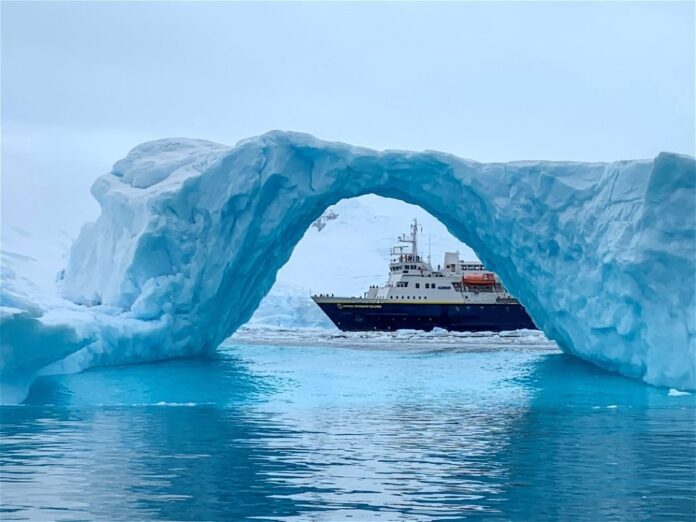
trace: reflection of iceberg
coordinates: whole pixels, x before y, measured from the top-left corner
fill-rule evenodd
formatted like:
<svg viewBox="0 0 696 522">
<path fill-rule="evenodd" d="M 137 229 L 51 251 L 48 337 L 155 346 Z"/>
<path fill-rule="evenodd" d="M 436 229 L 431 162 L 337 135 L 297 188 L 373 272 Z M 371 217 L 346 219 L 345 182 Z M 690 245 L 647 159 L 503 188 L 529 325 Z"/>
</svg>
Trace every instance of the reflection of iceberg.
<svg viewBox="0 0 696 522">
<path fill-rule="evenodd" d="M 619 377 L 573 358 L 561 355 L 551 355 L 539 359 L 528 376 L 517 381 L 531 393 L 525 412 L 507 430 L 507 443 L 495 459 L 506 470 L 509 489 L 498 506 L 508 520 L 658 520 L 666 517 L 675 520 L 692 520 L 696 514 L 693 492 L 696 485 L 696 454 L 693 450 L 693 430 L 696 414 L 692 397 L 670 397 L 666 390 L 643 386 L 636 381 Z"/>
<path fill-rule="evenodd" d="M 12 441 L 3 447 L 3 507 L 9 517 L 49 520 L 83 519 L 116 520 L 179 520 L 183 518 L 202 520 L 243 520 L 252 514 L 267 513 L 289 517 L 298 515 L 299 508 L 288 496 L 294 491 L 270 480 L 269 476 L 302 471 L 301 466 L 279 461 L 276 454 L 264 442 L 294 435 L 277 422 L 274 415 L 248 411 L 250 402 L 261 401 L 272 391 L 272 385 L 249 372 L 242 361 L 226 354 L 217 360 L 170 361 L 160 365 L 134 365 L 37 380 L 27 400 L 29 407 L 3 409 L 3 440 Z M 60 458 L 56 458 L 56 437 L 60 438 Z"/>
<path fill-rule="evenodd" d="M 92 192 L 103 208 L 98 221 L 85 227 L 74 245 L 64 279 L 61 304 L 32 303 L 34 321 L 72 328 L 71 349 L 79 350 L 53 370 L 79 369 L 94 364 L 150 360 L 212 351 L 251 316 L 307 228 L 331 205 L 342 199 L 372 193 L 417 204 L 442 221 L 460 239 L 470 245 L 526 307 L 539 327 L 565 350 L 598 364 L 654 384 L 696 389 L 694 305 L 694 159 L 672 154 L 662 154 L 653 160 L 599 164 L 556 162 L 478 163 L 442 153 L 381 152 L 321 141 L 307 135 L 273 132 L 230 147 L 198 140 L 172 139 L 141 144 L 94 183 Z M 22 336 L 3 337 L 3 365 L 16 368 L 11 359 L 21 352 Z M 3 315 L 3 333 L 22 314 Z M 66 352 L 64 346 L 43 346 L 39 350 Z M 29 375 L 41 365 L 20 370 Z M 47 355 L 36 361 L 61 358 Z"/>
<path fill-rule="evenodd" d="M 665 389 L 645 386 L 559 353 L 549 354 L 529 336 L 526 350 L 466 353 L 417 349 L 376 350 L 270 346 L 223 347 L 217 357 L 97 369 L 79 374 L 38 379 L 27 400 L 28 407 L 3 409 L 3 508 L 17 518 L 54 519 L 70 516 L 85 519 L 132 520 L 178 519 L 201 520 L 346 520 L 416 520 L 486 518 L 497 520 L 647 520 L 693 520 L 696 455 L 693 450 L 694 403 L 691 397 L 670 397 Z"/>
</svg>

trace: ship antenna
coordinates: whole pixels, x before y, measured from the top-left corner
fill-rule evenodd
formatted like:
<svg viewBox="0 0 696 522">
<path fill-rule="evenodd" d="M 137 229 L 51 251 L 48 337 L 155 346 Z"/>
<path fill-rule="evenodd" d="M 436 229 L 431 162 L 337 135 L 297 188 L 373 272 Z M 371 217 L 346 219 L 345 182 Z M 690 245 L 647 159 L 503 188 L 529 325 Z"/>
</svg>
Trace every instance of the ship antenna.
<svg viewBox="0 0 696 522">
<path fill-rule="evenodd" d="M 431 230 L 429 230 L 429 234 L 428 253 L 428 263 L 430 266 L 431 262 Z"/>
</svg>

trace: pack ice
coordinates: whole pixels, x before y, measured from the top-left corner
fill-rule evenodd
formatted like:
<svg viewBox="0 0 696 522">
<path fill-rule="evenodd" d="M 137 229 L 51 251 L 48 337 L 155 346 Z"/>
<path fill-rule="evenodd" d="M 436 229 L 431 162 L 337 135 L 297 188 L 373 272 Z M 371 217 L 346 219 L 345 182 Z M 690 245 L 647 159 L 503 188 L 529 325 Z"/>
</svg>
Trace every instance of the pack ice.
<svg viewBox="0 0 696 522">
<path fill-rule="evenodd" d="M 529 161 L 485 164 L 438 152 L 377 151 L 322 141 L 306 134 L 271 132 L 231 147 L 201 140 L 167 139 L 141 144 L 93 184 L 92 193 L 102 207 L 98 220 L 85 226 L 73 246 L 57 295 L 48 296 L 32 291 L 29 283 L 3 269 L 2 302 L 2 401 L 20 401 L 38 373 L 76 371 L 93 365 L 137 362 L 210 352 L 250 318 L 305 231 L 325 209 L 343 199 L 371 193 L 419 205 L 445 224 L 451 233 L 470 246 L 522 302 L 538 326 L 565 351 L 597 365 L 652 384 L 687 390 L 696 390 L 695 292 L 696 284 L 696 161 L 691 157 L 663 152 L 652 160 L 593 163 Z"/>
</svg>

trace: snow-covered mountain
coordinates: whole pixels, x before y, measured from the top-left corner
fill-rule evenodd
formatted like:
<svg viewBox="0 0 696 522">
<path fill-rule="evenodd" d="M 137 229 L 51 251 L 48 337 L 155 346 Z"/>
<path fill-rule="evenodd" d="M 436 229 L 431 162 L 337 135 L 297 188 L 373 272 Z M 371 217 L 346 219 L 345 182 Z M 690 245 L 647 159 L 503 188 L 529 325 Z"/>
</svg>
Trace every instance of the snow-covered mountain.
<svg viewBox="0 0 696 522">
<path fill-rule="evenodd" d="M 433 267 L 441 264 L 445 251 L 459 251 L 462 258 L 476 260 L 474 252 L 451 235 L 441 223 L 421 208 L 401 201 L 370 195 L 341 201 L 324 213 L 330 219 L 321 219 L 319 226 L 311 226 L 295 249 L 289 262 L 279 271 L 276 283 L 268 296 L 264 299 L 251 320 L 248 326 L 304 327 L 334 326 L 309 297 L 312 292 L 348 296 L 360 296 L 370 285 L 385 283 L 388 273 L 389 249 L 396 244 L 400 234 L 409 232 L 409 227 L 414 217 L 422 226 L 419 250 L 424 257 L 431 251 Z"/>
</svg>

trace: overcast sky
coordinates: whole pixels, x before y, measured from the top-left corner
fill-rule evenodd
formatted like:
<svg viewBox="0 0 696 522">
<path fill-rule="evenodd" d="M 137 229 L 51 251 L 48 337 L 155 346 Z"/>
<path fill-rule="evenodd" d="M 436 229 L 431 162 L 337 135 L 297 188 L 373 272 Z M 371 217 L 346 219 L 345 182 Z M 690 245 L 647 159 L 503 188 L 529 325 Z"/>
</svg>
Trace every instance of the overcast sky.
<svg viewBox="0 0 696 522">
<path fill-rule="evenodd" d="M 361 4 L 138 3 L 2 3 L 2 225 L 18 225 L 19 217 L 29 210 L 35 226 L 61 220 L 70 231 L 98 210 L 86 192 L 93 179 L 139 142 L 169 136 L 199 137 L 229 143 L 273 129 L 289 129 L 375 148 L 436 149 L 479 160 L 548 159 L 603 160 L 651 157 L 663 150 L 694 154 L 694 3 L 391 3 Z"/>
</svg>

